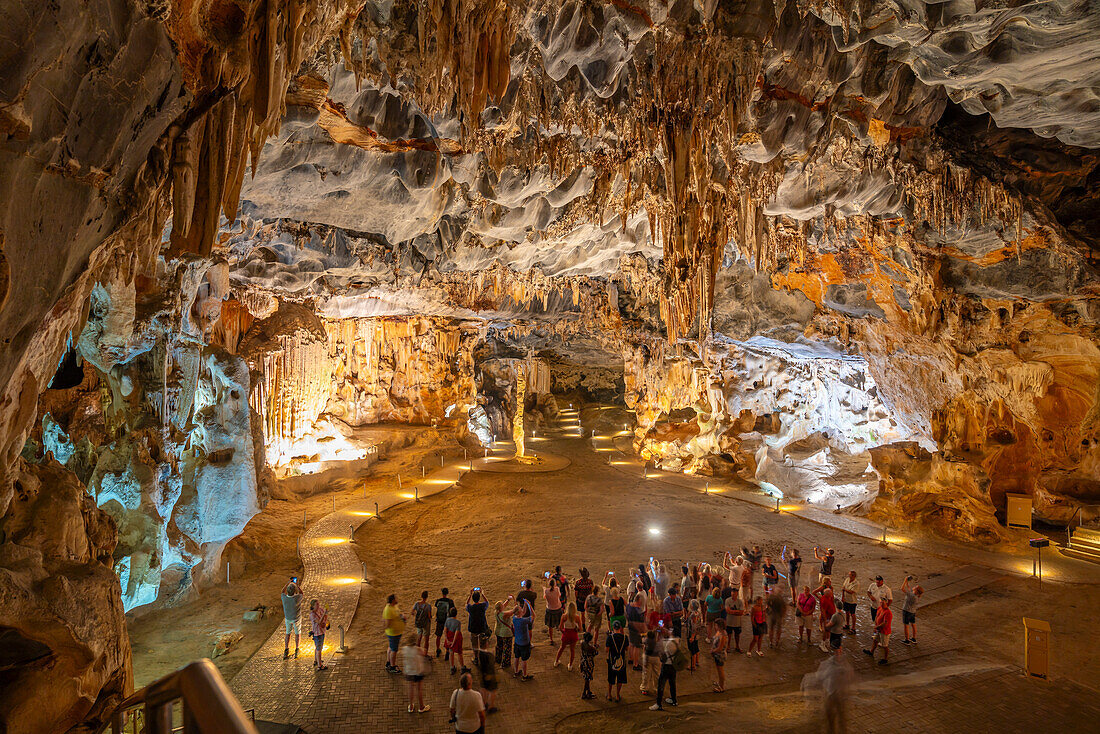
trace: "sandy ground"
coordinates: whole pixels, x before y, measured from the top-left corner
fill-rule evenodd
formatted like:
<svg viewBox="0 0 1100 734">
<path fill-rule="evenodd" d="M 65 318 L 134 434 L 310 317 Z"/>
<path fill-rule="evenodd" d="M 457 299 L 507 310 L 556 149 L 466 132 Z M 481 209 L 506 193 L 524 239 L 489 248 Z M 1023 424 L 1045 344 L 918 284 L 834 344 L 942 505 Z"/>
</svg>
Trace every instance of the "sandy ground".
<svg viewBox="0 0 1100 734">
<path fill-rule="evenodd" d="M 314 486 L 325 488 L 321 493 L 290 500 L 272 499 L 264 510 L 250 521 L 243 534 L 232 542 L 225 553 L 230 563 L 231 581 L 193 592 L 186 603 L 127 617 L 132 646 L 135 687 L 141 687 L 197 659 L 212 656 L 215 641 L 221 632 L 237 630 L 245 636 L 226 654 L 214 659 L 224 678 L 230 679 L 282 621 L 280 590 L 290 576 L 302 570 L 296 547 L 304 510 L 309 521 L 332 510 L 332 490 L 336 491 L 338 504 L 363 491 L 390 485 L 399 471 L 407 478 L 419 474 L 421 461 L 431 461 L 439 446 L 456 447 L 452 439 L 441 440 L 434 430 L 416 427 L 381 427 L 372 430 L 397 446 L 409 441 L 411 445 L 393 449 L 359 477 L 341 476 L 335 483 L 327 474 L 316 474 Z M 260 605 L 267 605 L 267 616 L 258 623 L 244 622 L 243 613 Z"/>
</svg>

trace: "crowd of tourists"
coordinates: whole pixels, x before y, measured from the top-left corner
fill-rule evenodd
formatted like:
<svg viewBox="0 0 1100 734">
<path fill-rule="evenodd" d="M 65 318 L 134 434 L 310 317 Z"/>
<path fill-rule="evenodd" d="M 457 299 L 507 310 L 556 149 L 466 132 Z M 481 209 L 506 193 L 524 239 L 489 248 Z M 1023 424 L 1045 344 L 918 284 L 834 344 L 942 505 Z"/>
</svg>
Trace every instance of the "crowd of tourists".
<svg viewBox="0 0 1100 734">
<path fill-rule="evenodd" d="M 529 681 L 534 677 L 528 669 L 537 630 L 556 648 L 553 667 L 578 668 L 583 680 L 581 698 L 593 699 L 598 657 L 606 657 L 606 701 L 619 702 L 630 670 L 640 674 L 640 692 L 654 698 L 653 711 L 677 705 L 677 673 L 700 669 L 703 656 L 713 668 L 713 691 L 725 691 L 728 656 L 764 657 L 764 649 L 779 650 L 789 608 L 798 627 L 798 644 L 818 645 L 823 652 L 841 653 L 845 636 L 855 635 L 857 604 L 867 603 L 874 626 L 872 645 L 862 651 L 887 666 L 893 626 L 894 591 L 877 575 L 866 586 L 853 569 L 834 584 L 835 551 L 814 548 L 817 571 L 812 582 L 802 583 L 802 558 L 797 550 L 773 560 L 754 545 L 735 556 L 727 552 L 720 563 L 681 566 L 677 577 L 657 558 L 638 565 L 624 580 L 609 570 L 597 584 L 586 567 L 571 579 L 559 567 L 544 573 L 538 592 L 530 579 L 521 581 L 518 592 L 494 601 L 480 586 L 469 590 L 462 601 L 445 588 L 435 600 L 424 590 L 407 615 L 395 594 L 389 595 L 381 618 L 388 645 L 385 670 L 407 678 L 409 712 L 427 712 L 422 683 L 431 668 L 433 655 L 460 679 L 449 705 L 457 733 L 482 732 L 486 715 L 495 712 L 499 671 L 509 671 L 516 680 Z M 903 644 L 916 645 L 916 610 L 923 590 L 910 575 L 901 583 Z M 311 602 L 310 625 L 316 648 L 315 667 L 324 668 L 320 655 L 327 623 L 322 606 Z M 287 656 L 291 631 L 298 633 L 287 616 Z M 284 591 L 284 610 L 288 592 L 297 589 L 292 582 Z M 480 686 L 475 690 L 472 672 L 477 672 Z M 465 629 L 459 615 L 465 611 Z"/>
</svg>

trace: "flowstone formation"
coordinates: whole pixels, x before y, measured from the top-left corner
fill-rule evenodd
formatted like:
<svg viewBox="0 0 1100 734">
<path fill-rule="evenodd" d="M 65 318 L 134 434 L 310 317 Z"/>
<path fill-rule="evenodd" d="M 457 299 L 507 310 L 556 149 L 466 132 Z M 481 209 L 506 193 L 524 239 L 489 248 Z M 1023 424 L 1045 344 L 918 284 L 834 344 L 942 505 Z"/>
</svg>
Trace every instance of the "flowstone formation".
<svg viewBox="0 0 1100 734">
<path fill-rule="evenodd" d="M 61 694 L 33 712 L 32 731 L 59 731 L 100 710 L 129 684 L 122 615 L 219 577 L 224 547 L 264 505 L 275 480 L 370 454 L 352 435 L 356 426 L 388 421 L 443 426 L 473 446 L 513 432 L 515 365 L 530 355 L 546 367 L 546 390 L 524 400 L 525 430 L 553 430 L 559 399 L 621 401 L 634 408 L 633 448 L 666 469 L 740 477 L 771 493 L 987 544 L 1002 539 L 1005 494 L 1030 494 L 1040 519 L 1062 524 L 1100 500 L 1100 311 L 1096 259 L 1100 244 L 1100 59 L 1096 8 L 1085 2 L 968 3 L 645 0 L 193 0 L 93 0 L 85 5 L 38 3 L 0 10 L 9 42 L 0 56 L 0 392 L 0 568 L 25 595 L 0 611 L 54 609 L 49 629 L 11 623 L 16 646 L 0 716 L 11 731 L 35 675 Z M 57 564 L 47 531 L 27 529 L 28 508 L 59 492 L 80 512 L 88 546 Z M 80 586 L 81 610 L 53 607 L 39 577 Z"/>
</svg>

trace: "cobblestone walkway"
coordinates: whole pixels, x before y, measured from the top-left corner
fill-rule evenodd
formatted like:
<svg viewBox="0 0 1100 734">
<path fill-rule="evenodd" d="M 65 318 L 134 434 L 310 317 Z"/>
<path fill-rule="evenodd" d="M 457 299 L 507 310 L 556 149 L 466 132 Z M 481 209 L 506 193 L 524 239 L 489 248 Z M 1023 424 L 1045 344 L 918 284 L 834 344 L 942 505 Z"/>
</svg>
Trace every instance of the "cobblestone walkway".
<svg viewBox="0 0 1100 734">
<path fill-rule="evenodd" d="M 336 656 L 341 642 L 341 629 L 348 630 L 357 609 L 364 570 L 350 541 L 355 530 L 374 516 L 398 504 L 429 496 L 454 486 L 470 468 L 468 462 L 455 461 L 436 470 L 419 481 L 346 503 L 308 527 L 301 536 L 299 550 L 303 566 L 302 584 L 304 593 L 301 646 L 299 658 L 283 659 L 284 628 L 281 624 L 229 683 L 245 708 L 256 708 L 256 718 L 287 723 L 303 701 L 309 699 L 320 674 L 313 669 L 314 646 L 309 634 L 308 602 L 315 597 L 328 609 L 331 628 L 324 642 L 323 657 L 333 669 L 341 665 L 344 656 Z"/>
</svg>

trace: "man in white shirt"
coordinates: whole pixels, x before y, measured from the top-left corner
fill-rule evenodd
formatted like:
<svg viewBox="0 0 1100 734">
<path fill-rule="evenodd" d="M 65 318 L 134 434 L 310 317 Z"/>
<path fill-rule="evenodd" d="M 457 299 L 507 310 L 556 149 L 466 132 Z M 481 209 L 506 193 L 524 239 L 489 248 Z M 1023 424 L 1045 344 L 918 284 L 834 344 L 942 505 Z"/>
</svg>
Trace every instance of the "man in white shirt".
<svg viewBox="0 0 1100 734">
<path fill-rule="evenodd" d="M 845 617 L 845 623 L 843 631 L 851 634 L 855 634 L 856 614 L 856 607 L 858 588 L 857 572 L 852 569 L 844 580 L 842 586 L 842 598 L 841 596 L 842 607 Z"/>
<path fill-rule="evenodd" d="M 873 620 L 876 617 L 879 607 L 884 601 L 888 601 L 892 602 L 892 592 L 890 588 L 884 584 L 883 577 L 879 574 L 868 588 L 867 595 L 870 600 L 871 606 L 871 616 Z"/>
<path fill-rule="evenodd" d="M 456 734 L 473 734 L 481 730 L 485 721 L 485 706 L 480 692 L 472 689 L 472 676 L 468 672 L 460 677 L 460 688 L 455 690 L 452 694 L 449 706 L 452 719 L 455 725 Z"/>
</svg>

